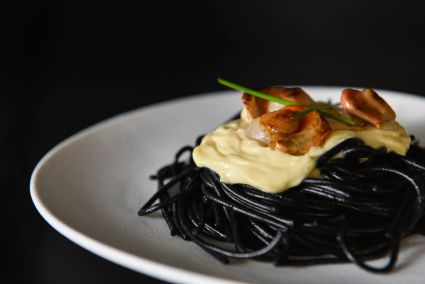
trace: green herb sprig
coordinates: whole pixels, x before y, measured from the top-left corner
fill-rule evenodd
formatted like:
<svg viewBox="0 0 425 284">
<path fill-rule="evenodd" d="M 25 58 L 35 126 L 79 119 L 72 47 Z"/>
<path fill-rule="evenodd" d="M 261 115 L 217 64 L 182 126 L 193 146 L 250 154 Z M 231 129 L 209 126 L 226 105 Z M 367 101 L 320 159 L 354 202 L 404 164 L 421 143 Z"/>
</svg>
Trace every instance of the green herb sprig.
<svg viewBox="0 0 425 284">
<path fill-rule="evenodd" d="M 333 108 L 335 107 L 331 105 L 327 105 L 323 104 L 324 105 L 318 105 L 312 106 L 305 110 L 294 115 L 293 118 L 297 120 L 310 113 L 314 111 L 319 111 L 319 112 L 323 110 L 324 109 Z"/>
<path fill-rule="evenodd" d="M 259 91 L 245 87 L 229 81 L 225 80 L 221 78 L 217 78 L 217 81 L 221 84 L 225 86 L 248 94 L 268 101 L 272 101 L 286 106 L 296 105 L 300 106 L 301 104 L 291 101 L 275 97 Z M 297 113 L 293 118 L 295 119 L 299 119 L 308 114 L 314 111 L 317 111 L 324 116 L 334 120 L 339 121 L 351 126 L 355 126 L 356 125 L 355 121 L 330 112 L 324 111 L 326 109 L 337 107 L 334 105 L 314 105 L 301 112 Z"/>
<path fill-rule="evenodd" d="M 299 105 L 301 104 L 295 102 L 275 97 L 259 91 L 245 87 L 229 81 L 219 78 L 217 78 L 218 82 L 223 85 L 236 90 L 241 91 L 253 96 L 266 100 L 275 102 L 286 106 L 295 105 Z"/>
<path fill-rule="evenodd" d="M 348 125 L 352 126 L 356 126 L 356 125 L 355 121 L 352 120 L 336 114 L 327 112 L 325 111 L 319 111 L 322 115 L 331 119 L 342 122 Z"/>
</svg>

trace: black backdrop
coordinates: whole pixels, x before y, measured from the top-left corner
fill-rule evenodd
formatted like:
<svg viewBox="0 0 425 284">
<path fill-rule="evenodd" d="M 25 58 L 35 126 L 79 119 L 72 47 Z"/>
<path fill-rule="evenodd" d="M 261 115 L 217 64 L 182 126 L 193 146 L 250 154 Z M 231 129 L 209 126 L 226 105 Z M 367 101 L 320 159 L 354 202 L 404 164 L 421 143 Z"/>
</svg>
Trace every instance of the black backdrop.
<svg viewBox="0 0 425 284">
<path fill-rule="evenodd" d="M 36 163 L 51 147 L 72 134 L 94 123 L 124 111 L 173 98 L 222 89 L 214 80 L 218 75 L 247 85 L 271 85 L 276 84 L 311 85 L 364 86 L 404 91 L 425 96 L 425 87 L 423 83 L 425 60 L 425 17 L 423 1 L 345 1 L 333 0 L 311 1 L 245 1 L 241 0 L 133 1 L 68 0 L 56 1 L 3 1 L 0 5 L 0 138 L 1 233 L 2 257 L 7 263 L 1 266 L 0 282 L 63 283 L 156 283 L 160 282 L 112 264 L 80 248 L 61 236 L 45 223 L 32 206 L 28 191 L 29 176 Z"/>
</svg>

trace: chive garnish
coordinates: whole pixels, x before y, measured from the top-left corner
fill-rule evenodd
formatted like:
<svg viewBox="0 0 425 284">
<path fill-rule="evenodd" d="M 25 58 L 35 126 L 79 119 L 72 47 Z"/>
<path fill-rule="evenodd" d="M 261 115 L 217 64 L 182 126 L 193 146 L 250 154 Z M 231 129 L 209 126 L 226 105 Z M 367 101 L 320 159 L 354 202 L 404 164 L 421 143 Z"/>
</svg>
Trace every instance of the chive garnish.
<svg viewBox="0 0 425 284">
<path fill-rule="evenodd" d="M 335 107 L 331 105 L 316 105 L 311 107 L 310 107 L 307 109 L 294 115 L 293 118 L 297 120 L 310 113 L 314 111 L 319 111 L 319 113 L 322 109 L 333 108 Z"/>
<path fill-rule="evenodd" d="M 221 78 L 217 78 L 217 81 L 221 84 L 232 89 L 240 91 L 259 98 L 269 101 L 275 102 L 286 106 L 297 105 L 299 106 L 300 104 L 295 102 L 275 97 L 262 92 L 239 85 Z M 315 105 L 293 116 L 294 119 L 299 119 L 311 112 L 317 111 L 324 116 L 334 120 L 339 121 L 351 126 L 356 126 L 355 121 L 341 116 L 339 115 L 323 111 L 323 109 L 335 107 L 337 105 Z"/>
<path fill-rule="evenodd" d="M 342 122 L 348 124 L 346 125 L 354 126 L 356 125 L 355 121 L 352 120 L 335 114 L 323 111 L 319 111 L 322 115 L 331 119 Z"/>
<path fill-rule="evenodd" d="M 293 105 L 299 105 L 298 103 L 291 101 L 275 97 L 259 91 L 242 86 L 220 78 L 217 78 L 218 82 L 223 85 L 236 90 L 241 91 L 253 96 L 266 100 L 276 102 L 280 104 L 288 106 Z"/>
</svg>

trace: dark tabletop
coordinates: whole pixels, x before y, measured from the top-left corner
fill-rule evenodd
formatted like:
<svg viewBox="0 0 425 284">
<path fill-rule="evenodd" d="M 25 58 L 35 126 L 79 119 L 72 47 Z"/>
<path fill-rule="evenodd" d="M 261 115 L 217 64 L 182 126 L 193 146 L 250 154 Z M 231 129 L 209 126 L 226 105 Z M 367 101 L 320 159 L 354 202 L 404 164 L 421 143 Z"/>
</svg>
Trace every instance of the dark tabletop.
<svg viewBox="0 0 425 284">
<path fill-rule="evenodd" d="M 274 85 L 328 85 L 382 88 L 425 95 L 425 22 L 423 1 L 243 1 L 208 0 L 202 1 L 153 1 L 149 5 L 142 1 L 3 1 L 0 10 L 0 149 L 1 229 L 2 259 L 0 283 L 163 283 L 156 280 L 111 263 L 81 248 L 63 237 L 48 225 L 35 210 L 29 195 L 29 177 L 38 160 L 50 149 L 65 138 L 86 127 L 122 112 L 174 98 L 223 89 L 216 82 L 216 77 L 220 76 L 249 86 Z"/>
</svg>

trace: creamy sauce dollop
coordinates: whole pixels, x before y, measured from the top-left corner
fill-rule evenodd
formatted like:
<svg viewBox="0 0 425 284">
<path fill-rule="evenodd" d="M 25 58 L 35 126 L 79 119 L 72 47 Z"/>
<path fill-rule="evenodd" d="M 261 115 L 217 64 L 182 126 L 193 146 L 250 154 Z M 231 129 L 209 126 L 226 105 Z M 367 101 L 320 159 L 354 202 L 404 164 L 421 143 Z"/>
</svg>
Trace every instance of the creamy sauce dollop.
<svg viewBox="0 0 425 284">
<path fill-rule="evenodd" d="M 266 192 L 277 193 L 297 185 L 312 173 L 320 156 L 333 147 L 348 138 L 357 137 L 373 148 L 386 147 L 387 151 L 391 151 L 404 156 L 409 148 L 411 140 L 405 129 L 396 121 L 387 122 L 379 129 L 372 127 L 353 130 L 333 130 L 323 145 L 319 147 L 312 147 L 306 154 L 297 156 L 288 154 L 262 145 L 257 141 L 247 137 L 246 130 L 249 125 L 242 112 L 242 118 L 225 124 L 205 136 L 200 145 L 193 150 L 193 159 L 198 167 L 206 167 L 218 173 L 220 177 L 221 182 L 231 184 L 241 183 L 250 185 Z"/>
</svg>

